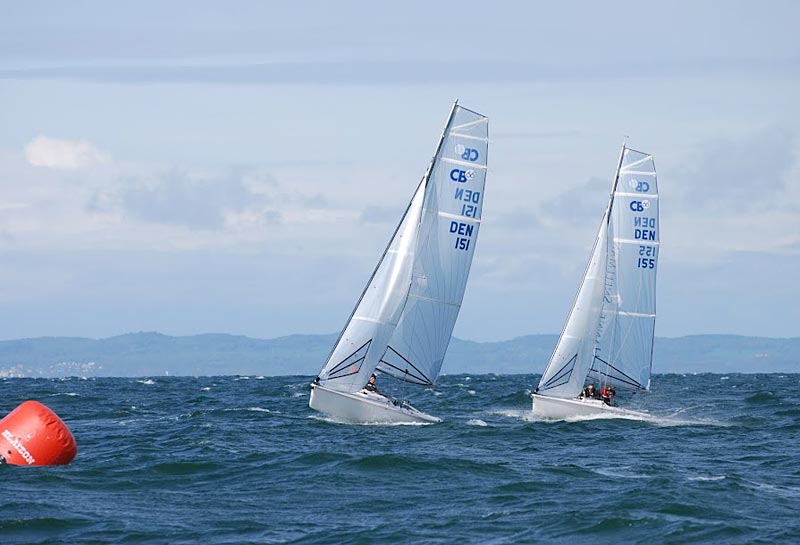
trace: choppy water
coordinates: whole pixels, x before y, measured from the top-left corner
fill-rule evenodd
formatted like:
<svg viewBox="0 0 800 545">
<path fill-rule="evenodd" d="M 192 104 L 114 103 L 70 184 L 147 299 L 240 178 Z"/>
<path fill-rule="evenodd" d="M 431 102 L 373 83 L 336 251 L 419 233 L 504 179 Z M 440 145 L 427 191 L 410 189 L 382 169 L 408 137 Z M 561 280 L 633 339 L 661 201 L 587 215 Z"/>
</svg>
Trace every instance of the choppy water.
<svg viewBox="0 0 800 545">
<path fill-rule="evenodd" d="M 67 380 L 15 379 L 0 381 L 0 417 L 29 397 L 46 403 L 68 422 L 79 444 L 79 454 L 70 466 L 58 468 L 0 467 L 0 536 L 2 543 L 193 544 L 271 543 L 332 544 L 482 543 L 505 544 L 576 541 L 771 543 L 800 541 L 800 401 L 796 395 L 800 375 L 742 375 L 656 376 L 653 393 L 630 400 L 628 407 L 655 414 L 651 421 L 611 419 L 547 422 L 529 419 L 531 376 L 462 376 L 443 376 L 436 392 L 418 392 L 411 398 L 415 405 L 446 420 L 441 424 L 425 426 L 347 426 L 326 421 L 307 407 L 308 377 L 251 378 L 238 377 Z"/>
</svg>

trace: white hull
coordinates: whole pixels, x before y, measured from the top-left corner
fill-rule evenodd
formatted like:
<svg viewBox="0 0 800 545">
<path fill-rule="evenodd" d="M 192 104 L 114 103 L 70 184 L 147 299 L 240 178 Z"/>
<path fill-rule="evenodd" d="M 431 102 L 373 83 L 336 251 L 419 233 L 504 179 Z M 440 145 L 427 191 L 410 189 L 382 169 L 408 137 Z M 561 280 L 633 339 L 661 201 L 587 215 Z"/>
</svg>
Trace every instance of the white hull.
<svg viewBox="0 0 800 545">
<path fill-rule="evenodd" d="M 642 417 L 646 418 L 650 416 L 646 413 L 623 409 L 605 404 L 602 400 L 583 398 L 576 398 L 568 399 L 544 396 L 532 393 L 533 405 L 533 414 L 538 417 L 556 419 L 585 416 L 603 415 L 629 417 Z"/>
<path fill-rule="evenodd" d="M 342 421 L 352 423 L 438 423 L 442 420 L 419 411 L 408 404 L 395 404 L 389 399 L 378 394 L 361 391 L 353 393 L 341 392 L 324 387 L 318 384 L 311 384 L 311 393 L 309 403 L 311 408 Z"/>
</svg>

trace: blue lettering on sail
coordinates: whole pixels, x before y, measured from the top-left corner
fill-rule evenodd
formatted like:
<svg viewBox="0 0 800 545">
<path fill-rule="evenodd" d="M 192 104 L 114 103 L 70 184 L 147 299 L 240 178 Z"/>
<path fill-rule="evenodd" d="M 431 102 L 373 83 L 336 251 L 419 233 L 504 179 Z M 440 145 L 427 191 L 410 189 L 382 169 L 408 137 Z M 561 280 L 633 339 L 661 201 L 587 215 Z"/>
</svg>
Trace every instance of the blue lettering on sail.
<svg viewBox="0 0 800 545">
<path fill-rule="evenodd" d="M 449 232 L 455 234 L 463 236 L 456 237 L 454 247 L 455 249 L 468 250 L 470 245 L 472 234 L 473 236 L 474 226 L 463 222 L 451 221 L 449 229 Z"/>
<path fill-rule="evenodd" d="M 649 208 L 650 202 L 646 200 L 641 201 L 635 200 L 630 202 L 629 207 L 631 211 L 637 212 L 641 212 Z"/>
<path fill-rule="evenodd" d="M 454 199 L 457 200 L 478 204 L 480 200 L 481 193 L 467 189 L 461 188 L 457 188 L 455 191 Z"/>
<path fill-rule="evenodd" d="M 455 182 L 461 183 L 465 183 L 469 180 L 473 179 L 475 174 L 474 170 L 463 170 L 457 168 L 450 170 L 450 179 Z"/>
<path fill-rule="evenodd" d="M 451 221 L 450 228 L 450 233 L 456 233 L 460 235 L 464 235 L 470 237 L 473 235 L 474 226 L 461 222 Z"/>
<path fill-rule="evenodd" d="M 457 144 L 455 147 L 455 151 L 458 156 L 462 159 L 468 161 L 473 162 L 477 161 L 480 155 L 477 149 L 472 148 L 468 148 L 462 144 Z"/>
<path fill-rule="evenodd" d="M 637 240 L 649 240 L 656 241 L 656 230 L 641 229 L 637 228 L 634 231 L 634 238 Z"/>
<path fill-rule="evenodd" d="M 638 216 L 634 218 L 634 227 L 643 227 L 652 229 L 656 229 L 656 218 L 651 217 Z"/>
</svg>

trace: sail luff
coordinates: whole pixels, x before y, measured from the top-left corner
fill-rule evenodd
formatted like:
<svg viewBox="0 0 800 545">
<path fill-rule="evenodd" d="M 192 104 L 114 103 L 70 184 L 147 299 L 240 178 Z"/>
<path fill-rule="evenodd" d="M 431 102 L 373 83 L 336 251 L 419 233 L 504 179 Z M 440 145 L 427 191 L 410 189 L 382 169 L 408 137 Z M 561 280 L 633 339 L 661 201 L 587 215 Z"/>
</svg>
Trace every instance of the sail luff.
<svg viewBox="0 0 800 545">
<path fill-rule="evenodd" d="M 614 178 L 607 208 L 607 222 L 611 222 L 611 214 L 610 212 L 612 209 L 617 188 L 619 180 L 620 172 L 625 154 L 626 150 L 626 141 L 624 141 L 622 145 Z"/>
</svg>

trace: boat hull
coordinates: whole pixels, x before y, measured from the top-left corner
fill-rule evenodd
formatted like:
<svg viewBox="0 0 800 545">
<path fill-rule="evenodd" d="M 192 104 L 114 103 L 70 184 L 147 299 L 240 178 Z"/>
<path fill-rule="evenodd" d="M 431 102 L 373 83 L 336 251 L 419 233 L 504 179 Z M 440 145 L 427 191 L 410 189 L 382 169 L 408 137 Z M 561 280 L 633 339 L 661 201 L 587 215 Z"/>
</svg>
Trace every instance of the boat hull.
<svg viewBox="0 0 800 545">
<path fill-rule="evenodd" d="M 533 414 L 538 417 L 554 419 L 561 419 L 573 417 L 602 415 L 628 417 L 642 417 L 646 418 L 650 416 L 646 413 L 623 409 L 605 404 L 602 400 L 582 398 L 565 399 L 532 394 Z"/>
<path fill-rule="evenodd" d="M 308 405 L 313 409 L 328 415 L 340 421 L 351 423 L 439 423 L 441 419 L 422 412 L 407 404 L 395 404 L 392 400 L 380 395 L 363 391 L 352 393 L 341 392 L 327 388 L 318 384 L 311 384 L 311 393 Z"/>
</svg>

